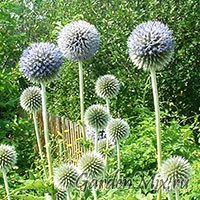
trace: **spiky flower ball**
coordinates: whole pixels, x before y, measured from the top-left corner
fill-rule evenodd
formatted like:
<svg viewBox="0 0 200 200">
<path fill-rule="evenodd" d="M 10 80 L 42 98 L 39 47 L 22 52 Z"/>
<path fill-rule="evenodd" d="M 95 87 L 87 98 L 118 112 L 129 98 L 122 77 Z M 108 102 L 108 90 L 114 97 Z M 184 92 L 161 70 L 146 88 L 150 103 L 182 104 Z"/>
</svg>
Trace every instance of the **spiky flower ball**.
<svg viewBox="0 0 200 200">
<path fill-rule="evenodd" d="M 4 171 L 6 172 L 10 170 L 16 163 L 17 159 L 17 155 L 15 150 L 14 147 L 7 145 L 2 144 L 1 146 L 0 144 L 0 171 Z"/>
<path fill-rule="evenodd" d="M 59 190 L 56 195 L 56 200 L 67 200 L 67 195 L 66 191 L 63 191 Z"/>
<path fill-rule="evenodd" d="M 105 139 L 100 140 L 98 141 L 97 152 L 98 152 L 104 156 L 107 154 L 109 156 L 111 156 L 113 154 L 115 147 L 114 143 L 112 143 L 112 142 L 108 140 L 108 150 L 107 147 L 107 140 Z"/>
<path fill-rule="evenodd" d="M 130 57 L 134 64 L 139 68 L 143 68 L 144 70 L 148 70 L 151 68 L 159 69 L 167 65 L 170 61 L 172 57 L 174 48 L 172 40 L 172 32 L 167 26 L 162 23 L 158 21 L 148 21 L 139 25 L 134 29 L 129 37 L 127 42 L 128 46 L 129 52 Z"/>
<path fill-rule="evenodd" d="M 70 23 L 65 26 L 60 32 L 58 38 L 58 45 L 63 53 L 65 57 L 73 61 L 77 61 L 84 60 L 91 58 L 96 52 L 98 49 L 100 42 L 100 37 L 98 31 L 95 26 L 87 22 L 82 20 L 78 20 Z"/>
<path fill-rule="evenodd" d="M 100 105 L 96 104 L 98 105 L 93 105 L 88 108 L 87 109 L 85 113 L 85 121 L 88 126 L 90 126 L 95 129 L 100 130 L 105 128 L 109 120 L 109 115 L 105 107 L 101 105 Z"/>
<path fill-rule="evenodd" d="M 70 187 L 74 187 L 76 183 L 76 181 L 79 175 L 77 170 L 75 166 L 71 164 L 62 164 L 61 166 L 55 169 L 54 181 L 55 187 L 59 189 L 60 190 L 64 191 L 70 188 Z"/>
<path fill-rule="evenodd" d="M 163 181 L 163 188 L 167 190 L 172 190 L 174 189 L 186 187 L 188 185 L 191 175 L 192 169 L 190 164 L 187 160 L 180 156 L 173 156 L 169 158 L 162 164 L 160 173 L 162 181 Z"/>
<path fill-rule="evenodd" d="M 27 111 L 33 112 L 41 109 L 42 105 L 42 101 L 41 92 L 40 88 L 39 88 L 35 86 L 31 86 L 33 87 L 29 87 L 25 89 L 22 93 L 20 97 L 20 103 L 22 108 Z"/>
<path fill-rule="evenodd" d="M 46 42 L 42 42 L 38 43 L 35 43 L 23 51 L 23 53 L 20 59 L 20 64 L 21 70 L 27 78 L 31 81 L 35 83 L 48 82 L 56 78 L 62 64 L 62 52 L 53 44 Z"/>
<path fill-rule="evenodd" d="M 99 78 L 98 79 L 95 86 L 95 89 L 98 96 L 105 99 L 110 99 L 114 97 L 118 94 L 120 87 L 120 86 L 119 82 L 114 75 L 105 75 Z"/>
<path fill-rule="evenodd" d="M 112 141 L 118 141 L 125 137 L 129 133 L 130 129 L 130 128 L 127 122 L 121 119 L 117 118 L 118 119 L 112 119 L 108 124 L 106 128 L 106 132 L 108 135 L 108 136 L 111 140 Z"/>
<path fill-rule="evenodd" d="M 82 156 L 78 162 L 78 167 L 81 173 L 84 173 L 86 177 L 91 178 L 95 178 L 103 174 L 103 173 L 105 169 L 104 161 L 102 155 L 100 153 L 92 152 L 87 152 Z"/>
</svg>

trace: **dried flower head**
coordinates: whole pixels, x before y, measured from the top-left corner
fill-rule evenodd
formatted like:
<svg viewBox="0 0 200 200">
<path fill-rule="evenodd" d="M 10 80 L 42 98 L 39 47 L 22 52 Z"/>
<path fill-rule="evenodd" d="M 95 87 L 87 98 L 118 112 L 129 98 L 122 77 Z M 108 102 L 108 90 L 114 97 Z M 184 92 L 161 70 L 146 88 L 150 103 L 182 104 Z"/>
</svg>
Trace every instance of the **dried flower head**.
<svg viewBox="0 0 200 200">
<path fill-rule="evenodd" d="M 60 190 L 64 191 L 68 189 L 69 188 L 74 187 L 76 183 L 76 181 L 79 175 L 77 170 L 75 166 L 71 164 L 62 164 L 61 166 L 55 169 L 54 181 L 55 187 L 59 189 Z"/>
<path fill-rule="evenodd" d="M 130 57 L 134 64 L 139 68 L 143 68 L 144 70 L 148 70 L 151 68 L 159 69 L 167 65 L 170 61 L 172 57 L 174 47 L 172 41 L 172 31 L 170 31 L 168 27 L 162 23 L 158 21 L 148 21 L 139 25 L 134 29 L 129 37 L 127 42 L 128 46 L 129 52 Z"/>
<path fill-rule="evenodd" d="M 95 89 L 98 96 L 105 99 L 110 99 L 114 97 L 118 94 L 120 87 L 119 81 L 118 81 L 114 75 L 105 75 L 98 78 L 98 79 L 95 86 Z"/>
<path fill-rule="evenodd" d="M 56 78 L 58 74 L 60 68 L 62 64 L 62 53 L 59 49 L 59 48 L 54 45 L 47 42 L 41 42 L 39 43 L 35 43 L 23 51 L 23 53 L 20 59 L 20 64 L 21 70 L 28 79 L 33 82 L 39 83 L 44 82 L 48 82 Z"/>
<path fill-rule="evenodd" d="M 90 126 L 95 129 L 100 130 L 105 128 L 107 124 L 109 119 L 109 115 L 105 107 L 101 105 L 93 105 L 88 108 L 87 109 L 85 113 L 85 121 L 88 126 Z"/>
<path fill-rule="evenodd" d="M 58 38 L 58 45 L 63 53 L 65 57 L 73 61 L 77 61 L 84 60 L 91 58 L 96 52 L 98 49 L 100 42 L 100 37 L 98 31 L 95 26 L 87 22 L 82 20 L 78 20 L 70 23 L 65 26 L 60 32 Z"/>
<path fill-rule="evenodd" d="M 102 155 L 100 153 L 92 152 L 87 152 L 82 156 L 78 162 L 78 167 L 81 173 L 85 174 L 86 177 L 91 178 L 95 178 L 103 174 L 103 173 L 105 169 L 104 161 Z"/>
<path fill-rule="evenodd" d="M 15 150 L 14 147 L 7 145 L 2 144 L 1 146 L 0 144 L 0 171 L 6 171 L 6 172 L 10 170 L 16 163 L 17 159 L 17 155 Z"/>
<path fill-rule="evenodd" d="M 111 141 L 118 141 L 125 137 L 129 133 L 130 129 L 130 128 L 127 122 L 121 119 L 117 118 L 118 119 L 112 119 L 108 124 L 106 128 L 106 132 Z"/>
<path fill-rule="evenodd" d="M 169 158 L 162 164 L 160 174 L 162 182 L 163 188 L 166 190 L 171 190 L 179 188 L 187 187 L 188 184 L 191 176 L 192 169 L 190 164 L 187 160 L 180 156 L 173 156 Z"/>
<path fill-rule="evenodd" d="M 40 88 L 39 88 L 35 86 L 31 86 L 33 87 L 29 87 L 25 89 L 22 93 L 20 97 L 20 103 L 22 108 L 27 111 L 33 112 L 41 109 L 42 105 L 42 101 L 41 92 Z"/>
</svg>

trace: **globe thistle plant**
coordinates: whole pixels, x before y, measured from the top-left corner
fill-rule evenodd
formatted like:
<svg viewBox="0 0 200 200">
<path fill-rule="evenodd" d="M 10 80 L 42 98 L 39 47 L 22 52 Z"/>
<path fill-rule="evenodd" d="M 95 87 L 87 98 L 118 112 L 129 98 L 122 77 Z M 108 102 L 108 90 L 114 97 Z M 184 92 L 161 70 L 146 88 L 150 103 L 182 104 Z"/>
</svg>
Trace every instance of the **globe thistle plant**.
<svg viewBox="0 0 200 200">
<path fill-rule="evenodd" d="M 120 178 L 120 148 L 119 141 L 127 135 L 129 134 L 130 128 L 127 122 L 121 119 L 117 118 L 118 119 L 112 119 L 108 124 L 106 128 L 106 132 L 108 136 L 111 140 L 112 141 L 116 141 L 117 150 L 118 166 L 118 181 Z"/>
<path fill-rule="evenodd" d="M 17 159 L 17 155 L 15 150 L 14 147 L 7 145 L 2 144 L 1 146 L 0 144 L 0 171 L 4 171 L 6 172 L 10 170 L 16 163 Z"/>
<path fill-rule="evenodd" d="M 105 107 L 97 104 L 98 105 L 93 105 L 88 108 L 85 113 L 85 120 L 86 124 L 94 129 L 95 129 L 95 151 L 97 151 L 97 147 L 98 135 L 99 130 L 103 129 L 105 128 L 107 124 L 109 119 L 109 115 Z"/>
<path fill-rule="evenodd" d="M 80 172 L 85 174 L 87 178 L 92 179 L 92 178 L 96 178 L 103 174 L 105 167 L 102 155 L 100 153 L 94 152 L 87 152 L 79 159 L 78 163 L 78 167 L 80 171 Z"/>
<path fill-rule="evenodd" d="M 24 74 L 26 78 L 35 83 L 37 83 L 41 84 L 42 104 L 42 109 L 44 128 L 45 142 L 47 159 L 48 163 L 49 175 L 52 180 L 53 174 L 52 165 L 50 153 L 50 144 L 49 137 L 48 124 L 48 120 L 46 104 L 46 83 L 51 81 L 55 79 L 58 75 L 60 68 L 62 64 L 62 59 L 63 55 L 59 48 L 57 47 L 53 44 L 46 42 L 41 42 L 39 43 L 35 43 L 31 45 L 31 46 L 24 50 L 20 59 L 20 64 L 21 70 Z"/>
<path fill-rule="evenodd" d="M 120 86 L 119 82 L 114 75 L 104 75 L 97 79 L 95 86 L 95 89 L 98 96 L 104 99 L 110 99 L 116 96 L 119 92 Z"/>
<path fill-rule="evenodd" d="M 59 190 L 56 194 L 56 200 L 67 200 L 70 198 L 67 199 L 67 193 L 68 192 Z"/>
<path fill-rule="evenodd" d="M 142 68 L 145 70 L 150 70 L 150 68 L 160 69 L 167 65 L 170 61 L 172 57 L 174 48 L 172 40 L 172 32 L 167 26 L 162 23 L 158 21 L 148 21 L 139 25 L 134 29 L 129 37 L 127 42 L 128 46 L 129 52 L 130 57 L 133 62 L 138 68 Z"/>
<path fill-rule="evenodd" d="M 77 170 L 75 166 L 71 164 L 62 164 L 61 166 L 55 169 L 54 180 L 55 187 L 62 191 L 66 191 L 71 188 L 75 186 L 76 182 L 77 179 L 79 175 Z"/>
<path fill-rule="evenodd" d="M 130 57 L 133 62 L 138 68 L 142 68 L 145 70 L 149 70 L 151 74 L 152 86 L 154 101 L 156 124 L 157 149 L 158 172 L 160 170 L 162 161 L 161 146 L 160 120 L 160 112 L 158 94 L 157 89 L 156 74 L 156 70 L 165 67 L 170 61 L 172 57 L 174 48 L 172 40 L 172 32 L 167 26 L 162 23 L 158 21 L 148 21 L 137 26 L 132 32 L 127 41 L 129 53 Z M 158 190 L 157 200 L 161 200 L 161 190 Z"/>
<path fill-rule="evenodd" d="M 118 119 L 112 119 L 108 124 L 106 128 L 106 133 L 108 133 L 108 137 L 113 141 L 119 141 L 125 137 L 129 133 L 130 129 L 130 128 L 128 124 L 125 120 L 117 118 Z"/>
<path fill-rule="evenodd" d="M 15 150 L 14 147 L 7 145 L 2 144 L 1 146 L 0 144 L 0 170 L 3 174 L 3 177 L 6 191 L 8 200 L 10 200 L 10 196 L 8 183 L 7 178 L 7 173 L 16 163 L 17 159 L 17 155 Z"/>
<path fill-rule="evenodd" d="M 190 164 L 187 160 L 180 156 L 173 156 L 169 158 L 162 164 L 160 173 L 163 183 L 163 188 L 168 191 L 173 190 L 175 191 L 176 195 L 176 200 L 180 199 L 179 198 L 178 189 L 182 188 L 187 187 L 188 184 L 191 176 L 192 169 Z"/>
<path fill-rule="evenodd" d="M 100 42 L 100 37 L 98 31 L 95 26 L 87 22 L 82 20 L 78 20 L 70 23 L 65 26 L 60 32 L 58 38 L 58 45 L 66 58 L 73 61 L 78 61 L 79 73 L 79 81 L 80 101 L 80 105 L 81 121 L 83 129 L 83 136 L 85 140 L 86 138 L 84 122 L 84 95 L 83 74 L 83 70 L 82 61 L 86 60 L 90 58 L 95 54 L 98 49 Z"/>
<path fill-rule="evenodd" d="M 84 175 L 85 175 L 86 179 L 90 179 L 97 178 L 102 175 L 103 175 L 105 168 L 104 162 L 103 158 L 101 154 L 96 152 L 87 152 L 79 159 L 78 164 L 79 171 Z M 92 187 L 92 191 L 94 199 L 95 200 L 97 200 L 96 188 L 94 187 Z"/>
<path fill-rule="evenodd" d="M 25 89 L 22 93 L 20 97 L 20 103 L 22 108 L 26 111 L 28 111 L 32 113 L 33 117 L 35 130 L 37 142 L 38 147 L 41 160 L 43 160 L 42 146 L 40 140 L 39 132 L 37 122 L 36 112 L 42 108 L 42 101 L 41 90 L 39 87 L 33 86 Z M 44 170 L 45 176 L 47 176 L 46 171 L 46 169 L 44 165 Z"/>
<path fill-rule="evenodd" d="M 95 54 L 98 49 L 100 42 L 100 37 L 98 31 L 95 26 L 87 22 L 82 20 L 78 20 L 70 23 L 65 26 L 64 27 L 60 32 L 58 38 L 58 45 L 63 53 L 65 57 L 73 61 L 79 61 L 86 60 L 90 58 Z"/>
<path fill-rule="evenodd" d="M 20 97 L 20 103 L 22 108 L 26 111 L 28 111 L 32 113 L 41 109 L 42 107 L 42 101 L 41 92 L 40 88 L 39 88 L 35 86 L 31 86 L 33 87 L 29 87 L 25 89 L 22 93 Z"/>
<path fill-rule="evenodd" d="M 25 74 L 26 78 L 35 83 L 47 82 L 51 81 L 56 78 L 59 72 L 60 68 L 62 64 L 62 52 L 53 44 L 46 42 L 42 42 L 38 43 L 35 43 L 31 45 L 31 46 L 24 50 L 20 59 L 20 63 L 21 71 Z"/>
</svg>

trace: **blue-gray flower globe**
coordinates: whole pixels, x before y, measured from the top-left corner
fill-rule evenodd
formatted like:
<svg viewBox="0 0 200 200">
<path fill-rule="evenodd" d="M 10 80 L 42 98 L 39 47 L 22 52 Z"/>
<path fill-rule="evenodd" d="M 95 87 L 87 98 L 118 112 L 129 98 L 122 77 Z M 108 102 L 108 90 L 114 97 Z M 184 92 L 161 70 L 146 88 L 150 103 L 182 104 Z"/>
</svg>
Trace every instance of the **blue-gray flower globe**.
<svg viewBox="0 0 200 200">
<path fill-rule="evenodd" d="M 31 46 L 24 50 L 20 59 L 20 64 L 21 70 L 24 74 L 26 78 L 35 83 L 49 82 L 56 78 L 58 75 L 60 68 L 62 64 L 62 59 L 63 55 L 59 48 L 57 47 L 53 44 L 46 42 L 42 42 L 38 43 L 35 43 L 31 45 Z"/>
<path fill-rule="evenodd" d="M 21 106 L 25 111 L 34 112 L 40 110 L 42 107 L 42 101 L 41 92 L 40 88 L 35 86 L 31 86 L 31 87 L 26 88 L 22 93 L 20 97 L 20 102 Z"/>
<path fill-rule="evenodd" d="M 149 70 L 152 68 L 156 69 L 160 69 L 167 65 L 170 61 L 172 57 L 173 53 L 174 46 L 172 40 L 172 32 L 167 26 L 162 23 L 158 21 L 148 21 L 139 25 L 134 29 L 129 37 L 127 42 L 129 54 L 131 59 L 135 65 L 139 68 L 143 68 L 145 70 Z"/>
<path fill-rule="evenodd" d="M 58 38 L 58 45 L 61 50 L 66 58 L 73 61 L 77 61 L 86 60 L 90 58 L 97 52 L 100 42 L 100 37 L 98 31 L 95 26 L 87 22 L 82 20 L 78 20 L 70 23 L 65 26 L 64 27 L 60 32 Z"/>
</svg>

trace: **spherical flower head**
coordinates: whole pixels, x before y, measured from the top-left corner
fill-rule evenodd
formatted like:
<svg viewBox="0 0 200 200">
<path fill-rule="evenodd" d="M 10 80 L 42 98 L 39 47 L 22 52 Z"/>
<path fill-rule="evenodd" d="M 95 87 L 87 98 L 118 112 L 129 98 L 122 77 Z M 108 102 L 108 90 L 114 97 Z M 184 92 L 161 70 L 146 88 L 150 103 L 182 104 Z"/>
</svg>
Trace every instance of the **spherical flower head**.
<svg viewBox="0 0 200 200">
<path fill-rule="evenodd" d="M 90 126 L 96 130 L 100 130 L 105 128 L 109 120 L 109 115 L 105 107 L 101 105 L 100 105 L 96 104 L 98 105 L 93 105 L 88 108 L 87 109 L 85 113 L 85 121 L 88 126 Z"/>
<path fill-rule="evenodd" d="M 174 189 L 186 187 L 188 185 L 191 175 L 192 169 L 190 164 L 187 160 L 180 156 L 173 156 L 169 158 L 162 164 L 160 173 L 163 183 L 163 185 L 164 189 L 169 190 L 174 190 Z"/>
<path fill-rule="evenodd" d="M 81 173 L 84 174 L 88 178 L 96 178 L 101 175 L 102 175 L 105 169 L 104 161 L 102 155 L 100 153 L 92 152 L 87 152 L 79 159 L 78 163 L 78 167 Z"/>
<path fill-rule="evenodd" d="M 55 169 L 54 181 L 55 187 L 59 189 L 60 190 L 65 191 L 70 188 L 75 186 L 76 182 L 77 179 L 79 175 L 77 170 L 75 166 L 71 164 L 62 164 L 61 166 Z"/>
<path fill-rule="evenodd" d="M 100 42 L 100 37 L 98 31 L 95 26 L 87 22 L 82 20 L 78 20 L 70 23 L 65 26 L 60 32 L 58 38 L 58 45 L 63 53 L 65 57 L 73 61 L 78 61 L 85 60 L 90 58 L 95 54 L 98 49 Z"/>
<path fill-rule="evenodd" d="M 40 110 L 42 106 L 42 103 L 41 92 L 40 88 L 39 88 L 35 86 L 31 86 L 33 87 L 29 87 L 25 89 L 22 93 L 20 97 L 20 102 L 21 106 L 25 111 L 34 112 Z"/>
<path fill-rule="evenodd" d="M 162 68 L 168 64 L 172 58 L 173 52 L 174 47 L 172 41 L 172 31 L 170 31 L 168 27 L 162 23 L 158 21 L 148 21 L 146 22 L 141 24 L 136 27 L 132 32 L 127 41 L 129 52 L 130 57 L 133 62 L 138 68 L 142 68 L 145 70 L 150 70 L 151 68 L 158 69 Z"/>
<path fill-rule="evenodd" d="M 56 200 L 67 200 L 67 193 L 68 192 L 64 191 L 59 190 L 56 195 Z"/>
<path fill-rule="evenodd" d="M 106 128 L 106 132 L 111 141 L 118 141 L 125 137 L 129 133 L 130 129 L 130 128 L 127 122 L 121 119 L 117 118 L 118 119 L 112 119 L 108 124 Z"/>
<path fill-rule="evenodd" d="M 109 157 L 114 153 L 114 147 L 115 149 L 114 143 L 108 140 L 108 146 L 107 145 L 107 140 L 105 139 L 101 139 L 103 140 L 99 140 L 98 143 L 97 152 L 98 152 L 104 156 L 107 154 Z M 106 148 L 108 147 L 108 149 Z"/>
<path fill-rule="evenodd" d="M 35 83 L 48 82 L 52 81 L 54 79 L 58 76 L 59 71 L 62 64 L 62 52 L 53 44 L 46 42 L 42 42 L 38 43 L 35 43 L 31 45 L 31 46 L 24 50 L 20 59 L 20 64 L 21 70 L 24 74 L 26 78 Z"/>
<path fill-rule="evenodd" d="M 119 92 L 120 86 L 119 82 L 114 75 L 105 75 L 99 78 L 98 79 L 95 86 L 95 89 L 98 96 L 105 99 L 110 99 L 116 96 Z"/>
<path fill-rule="evenodd" d="M 4 171 L 6 172 L 10 170 L 16 163 L 17 159 L 17 155 L 15 150 L 14 147 L 7 145 L 2 144 L 1 146 L 0 144 L 0 171 Z"/>
</svg>

